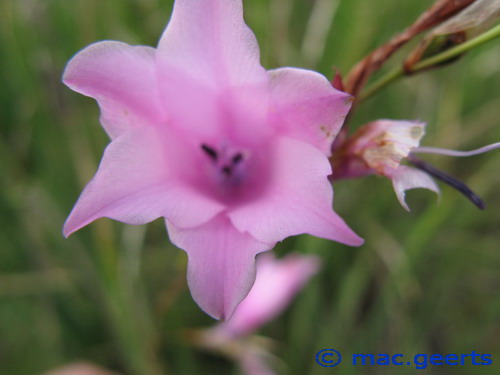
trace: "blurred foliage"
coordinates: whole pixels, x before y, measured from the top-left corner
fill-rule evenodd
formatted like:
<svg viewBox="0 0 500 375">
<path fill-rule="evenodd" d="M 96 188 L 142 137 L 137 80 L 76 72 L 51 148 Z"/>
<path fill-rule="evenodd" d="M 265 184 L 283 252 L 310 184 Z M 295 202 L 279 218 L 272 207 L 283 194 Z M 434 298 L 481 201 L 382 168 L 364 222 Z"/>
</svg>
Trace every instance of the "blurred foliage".
<svg viewBox="0 0 500 375">
<path fill-rule="evenodd" d="M 61 226 L 84 185 L 92 176 L 108 141 L 98 122 L 98 109 L 94 102 L 68 90 L 59 81 L 66 62 L 80 49 L 97 40 L 113 39 L 135 44 L 155 45 L 172 9 L 171 0 L 1 0 L 0 5 L 0 313 L 0 374 L 35 375 L 65 363 L 85 359 L 129 375 L 141 368 L 144 375 L 167 373 L 178 374 L 238 373 L 236 368 L 224 359 L 192 349 L 184 339 L 186 328 L 211 326 L 212 322 L 191 300 L 185 281 L 186 256 L 169 243 L 161 220 L 138 228 L 102 219 L 67 239 L 62 238 Z M 287 239 L 275 250 L 280 254 L 295 251 L 319 254 L 325 262 L 321 273 L 310 283 L 288 311 L 261 332 L 277 341 L 278 371 L 284 374 L 323 374 L 329 372 L 314 362 L 315 353 L 322 348 L 337 348 L 347 355 L 354 352 L 373 353 L 493 353 L 493 366 L 429 366 L 428 374 L 498 374 L 500 369 L 500 168 L 500 152 L 464 159 L 441 157 L 427 159 L 465 181 L 485 199 L 487 211 L 481 212 L 446 185 L 439 203 L 429 192 L 410 192 L 411 215 L 399 206 L 388 180 L 375 177 L 336 183 L 336 209 L 366 240 L 366 245 L 358 249 L 307 236 Z M 412 22 L 432 1 L 368 0 L 246 0 L 246 20 L 259 39 L 265 68 L 287 65 L 314 68 L 331 78 L 333 65 L 345 74 L 359 59 Z M 492 42 L 472 52 L 445 69 L 429 72 L 398 82 L 360 106 L 352 120 L 353 127 L 378 118 L 419 119 L 429 123 L 425 145 L 469 150 L 500 139 L 499 45 Z M 414 374 L 413 367 L 358 367 L 343 364 L 341 374 Z M 394 56 L 387 69 L 405 54 Z"/>
</svg>

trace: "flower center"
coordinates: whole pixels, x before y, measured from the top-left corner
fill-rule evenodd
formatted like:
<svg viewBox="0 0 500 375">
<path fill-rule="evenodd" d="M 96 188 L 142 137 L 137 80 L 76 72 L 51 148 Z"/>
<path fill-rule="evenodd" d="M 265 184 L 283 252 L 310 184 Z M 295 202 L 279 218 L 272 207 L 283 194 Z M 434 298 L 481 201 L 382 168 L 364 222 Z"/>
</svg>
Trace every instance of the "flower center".
<svg viewBox="0 0 500 375">
<path fill-rule="evenodd" d="M 221 179 L 222 184 L 230 183 L 234 184 L 238 184 L 242 182 L 244 171 L 243 173 L 244 168 L 243 164 L 244 158 L 244 152 L 238 151 L 229 152 L 226 148 L 218 149 L 215 148 L 206 144 L 202 144 L 201 149 L 211 161 Z"/>
<path fill-rule="evenodd" d="M 268 180 L 269 170 L 267 159 L 268 152 L 267 147 L 257 147 L 258 153 L 252 146 L 244 148 L 231 146 L 232 145 L 224 143 L 216 147 L 210 143 L 203 143 L 199 145 L 204 167 L 198 174 L 202 178 L 200 181 L 206 193 L 218 200 L 230 206 L 242 204 L 256 198 L 262 193 L 266 186 Z"/>
</svg>

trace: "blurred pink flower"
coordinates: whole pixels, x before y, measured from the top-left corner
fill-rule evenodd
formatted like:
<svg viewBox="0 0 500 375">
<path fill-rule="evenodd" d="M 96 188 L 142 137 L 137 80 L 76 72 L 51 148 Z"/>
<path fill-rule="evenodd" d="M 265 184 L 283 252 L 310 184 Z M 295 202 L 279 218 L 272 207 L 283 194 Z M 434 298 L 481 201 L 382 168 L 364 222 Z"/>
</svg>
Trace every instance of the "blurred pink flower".
<svg viewBox="0 0 500 375">
<path fill-rule="evenodd" d="M 241 0 L 176 0 L 171 19 L 156 49 L 110 41 L 99 42 L 84 49 L 69 62 L 62 80 L 73 90 L 96 99 L 101 107 L 101 123 L 113 141 L 106 150 L 96 175 L 84 190 L 64 226 L 66 236 L 102 216 L 132 224 L 143 224 L 161 217 L 165 218 L 171 241 L 189 254 L 188 280 L 192 296 L 204 311 L 213 317 L 227 319 L 251 288 L 255 275 L 255 255 L 272 248 L 277 242 L 289 236 L 305 233 L 356 246 L 363 242 L 332 209 L 333 192 L 327 178 L 332 173 L 328 160 L 332 141 L 338 132 L 351 105 L 351 97 L 333 88 L 323 76 L 311 71 L 292 68 L 282 68 L 266 72 L 259 63 L 259 49 L 254 35 L 244 22 Z"/>
<path fill-rule="evenodd" d="M 291 302 L 296 295 L 319 269 L 320 263 L 317 257 L 309 255 L 290 254 L 281 259 L 277 259 L 271 254 L 262 254 L 257 257 L 257 271 L 255 283 L 247 296 L 238 306 L 230 319 L 196 335 L 198 344 L 206 348 L 224 353 L 238 363 L 244 373 L 248 375 L 270 375 L 274 374 L 268 363 L 276 359 L 270 353 L 266 339 L 259 337 L 249 337 L 255 331 L 278 316 Z"/>
<path fill-rule="evenodd" d="M 298 292 L 319 269 L 319 259 L 313 256 L 304 256 L 297 254 L 291 254 L 282 259 L 277 259 L 271 254 L 262 254 L 257 259 L 257 273 L 255 282 L 250 292 L 238 306 L 233 316 L 229 320 L 218 325 L 217 329 L 236 337 L 250 334 L 280 314 L 290 303 Z"/>
</svg>

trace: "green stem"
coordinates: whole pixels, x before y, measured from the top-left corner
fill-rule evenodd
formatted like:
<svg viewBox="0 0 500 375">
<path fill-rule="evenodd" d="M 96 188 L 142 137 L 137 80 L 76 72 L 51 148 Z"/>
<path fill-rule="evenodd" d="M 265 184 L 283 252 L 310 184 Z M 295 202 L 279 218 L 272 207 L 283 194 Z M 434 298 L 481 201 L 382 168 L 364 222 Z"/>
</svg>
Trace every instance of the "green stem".
<svg viewBox="0 0 500 375">
<path fill-rule="evenodd" d="M 415 64 L 412 68 L 411 72 L 407 72 L 400 66 L 390 71 L 364 90 L 358 97 L 358 101 L 363 101 L 369 98 L 386 86 L 404 76 L 408 74 L 416 73 L 433 66 L 437 65 L 460 55 L 472 49 L 500 36 L 500 24 L 475 38 L 449 49 L 441 53 L 423 60 Z"/>
<path fill-rule="evenodd" d="M 138 375 L 161 375 L 165 373 L 156 360 L 155 355 L 148 341 L 140 330 L 141 324 L 137 321 L 137 317 L 129 303 L 127 295 L 125 296 L 118 282 L 114 280 L 108 289 L 107 303 L 116 338 L 119 342 L 122 351 L 123 359 L 129 374 Z"/>
<path fill-rule="evenodd" d="M 402 67 L 398 67 L 390 71 L 364 90 L 358 97 L 358 102 L 364 101 L 372 96 L 386 86 L 400 78 L 404 75 L 404 71 Z"/>
<path fill-rule="evenodd" d="M 139 312 L 140 306 L 136 306 L 133 301 L 139 299 L 137 291 L 125 286 L 123 281 L 131 275 L 123 261 L 124 254 L 120 254 L 115 247 L 114 242 L 110 237 L 109 232 L 103 233 L 95 242 L 101 244 L 96 250 L 101 287 L 103 292 L 103 301 L 106 307 L 110 325 L 122 355 L 122 359 L 129 375 L 164 375 L 166 372 L 158 362 L 148 336 L 151 330 L 144 318 L 143 313 Z"/>
</svg>

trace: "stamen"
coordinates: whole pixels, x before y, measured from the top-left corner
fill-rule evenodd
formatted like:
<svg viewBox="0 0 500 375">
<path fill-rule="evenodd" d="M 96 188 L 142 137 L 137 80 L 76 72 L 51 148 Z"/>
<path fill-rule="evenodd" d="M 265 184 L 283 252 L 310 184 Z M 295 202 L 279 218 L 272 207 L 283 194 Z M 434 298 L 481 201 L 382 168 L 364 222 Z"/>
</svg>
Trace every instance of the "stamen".
<svg viewBox="0 0 500 375">
<path fill-rule="evenodd" d="M 475 194 L 468 186 L 454 177 L 436 168 L 430 164 L 411 155 L 408 157 L 408 161 L 413 165 L 419 169 L 424 171 L 436 178 L 449 185 L 457 190 L 461 193 L 480 209 L 483 210 L 485 207 L 480 197 Z"/>
<path fill-rule="evenodd" d="M 413 153 L 422 153 L 439 154 L 448 156 L 461 157 L 465 157 L 477 155 L 491 151 L 495 149 L 500 149 L 500 141 L 474 150 L 468 151 L 462 151 L 445 149 L 441 148 L 429 147 L 417 147 L 412 150 Z"/>
<path fill-rule="evenodd" d="M 232 163 L 235 165 L 239 164 L 243 159 L 243 154 L 241 153 L 237 153 L 232 159 Z"/>
<path fill-rule="evenodd" d="M 217 161 L 218 157 L 218 154 L 216 150 L 209 146 L 205 144 L 202 144 L 201 147 L 202 149 L 212 160 Z"/>
</svg>

